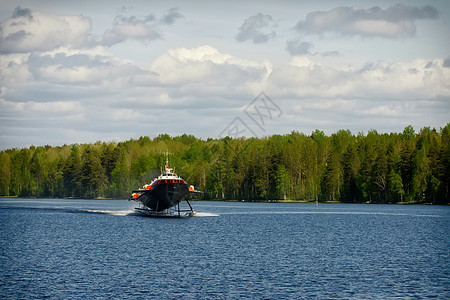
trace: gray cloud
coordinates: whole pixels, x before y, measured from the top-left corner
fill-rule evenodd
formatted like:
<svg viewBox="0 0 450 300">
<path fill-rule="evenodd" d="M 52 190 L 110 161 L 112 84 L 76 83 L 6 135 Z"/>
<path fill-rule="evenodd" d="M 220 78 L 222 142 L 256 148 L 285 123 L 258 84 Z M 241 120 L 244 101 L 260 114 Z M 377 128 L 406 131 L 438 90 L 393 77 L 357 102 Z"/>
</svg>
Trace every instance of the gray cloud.
<svg viewBox="0 0 450 300">
<path fill-rule="evenodd" d="M 151 14 L 140 18 L 133 16 L 129 17 L 125 17 L 120 15 L 115 18 L 113 23 L 113 27 L 105 31 L 101 44 L 107 46 L 111 46 L 125 41 L 129 39 L 137 39 L 147 41 L 155 40 L 161 37 L 159 33 L 155 30 L 155 22 L 156 18 Z"/>
<path fill-rule="evenodd" d="M 26 8 L 21 8 L 23 7 L 19 6 L 15 8 L 14 12 L 12 17 L 15 18 L 21 17 L 32 18 L 32 14 L 30 9 Z"/>
<path fill-rule="evenodd" d="M 332 56 L 334 57 L 342 55 L 339 53 L 341 52 L 335 51 L 325 51 L 319 54 L 324 57 Z"/>
<path fill-rule="evenodd" d="M 446 58 L 443 62 L 443 67 L 448 68 L 450 68 L 450 57 Z"/>
<path fill-rule="evenodd" d="M 123 5 L 118 11 L 119 14 L 123 14 L 128 12 L 132 10 L 133 8 L 133 6 L 125 6 Z"/>
<path fill-rule="evenodd" d="M 369 37 L 397 38 L 400 37 L 410 37 L 415 35 L 416 31 L 415 21 L 419 19 L 433 19 L 438 18 L 439 14 L 436 8 L 430 6 L 416 7 L 399 4 L 384 9 L 379 7 L 374 7 L 366 10 L 353 7 L 338 7 L 328 11 L 317 11 L 309 13 L 304 21 L 298 22 L 295 27 L 298 31 L 316 34 L 320 34 L 326 32 L 335 32 L 344 35 L 357 35 Z"/>
<path fill-rule="evenodd" d="M 184 16 L 180 13 L 178 8 L 176 7 L 169 9 L 168 13 L 163 17 L 161 18 L 160 23 L 168 25 L 172 25 L 178 19 L 184 18 L 182 17 Z"/>
<path fill-rule="evenodd" d="M 236 36 L 236 40 L 241 42 L 249 40 L 252 40 L 255 44 L 268 42 L 268 41 L 276 36 L 275 31 L 267 32 L 262 31 L 270 26 L 273 21 L 271 15 L 265 15 L 258 13 L 257 15 L 251 16 L 244 21 L 243 25 L 239 28 L 239 32 Z"/>
<path fill-rule="evenodd" d="M 22 41 L 28 37 L 26 36 L 30 36 L 32 34 L 23 30 L 19 30 L 16 32 L 12 33 L 7 36 L 6 37 L 4 40 L 5 43 L 14 44 Z"/>
<path fill-rule="evenodd" d="M 162 38 L 157 25 L 172 25 L 179 19 L 183 17 L 178 8 L 170 8 L 168 13 L 158 20 L 152 13 L 146 16 L 140 17 L 133 16 L 127 17 L 120 15 L 116 16 L 113 22 L 113 27 L 105 31 L 100 45 L 111 46 L 131 39 L 145 41 L 150 41 Z"/>
<path fill-rule="evenodd" d="M 31 54 L 28 60 L 28 69 L 33 75 L 35 79 L 42 80 L 42 79 L 49 80 L 48 74 L 46 74 L 48 69 L 52 69 L 56 72 L 61 72 L 64 70 L 76 70 L 80 68 L 83 68 L 87 70 L 102 68 L 104 69 L 112 65 L 108 62 L 103 62 L 98 59 L 91 58 L 86 54 L 78 54 L 68 55 L 64 53 L 57 53 L 54 55 L 41 55 Z"/>
<path fill-rule="evenodd" d="M 313 45 L 307 42 L 302 42 L 298 40 L 293 40 L 295 41 L 289 41 L 287 42 L 287 46 L 286 48 L 291 55 L 303 55 L 310 54 L 310 50 L 313 46 Z"/>
<path fill-rule="evenodd" d="M 293 40 L 291 41 L 287 41 L 286 45 L 286 49 L 292 56 L 303 55 L 316 55 L 324 57 L 331 56 L 338 56 L 341 54 L 337 51 L 311 52 L 313 51 L 311 51 L 314 46 L 313 44 L 307 42 L 303 42 L 299 40 Z"/>
</svg>

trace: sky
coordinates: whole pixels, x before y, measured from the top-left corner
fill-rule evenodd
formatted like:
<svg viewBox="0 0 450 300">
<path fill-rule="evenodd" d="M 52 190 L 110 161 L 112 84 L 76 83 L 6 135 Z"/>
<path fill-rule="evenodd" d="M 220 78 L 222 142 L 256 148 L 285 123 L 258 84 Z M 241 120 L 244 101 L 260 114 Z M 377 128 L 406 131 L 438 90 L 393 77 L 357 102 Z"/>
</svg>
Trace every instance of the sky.
<svg viewBox="0 0 450 300">
<path fill-rule="evenodd" d="M 401 132 L 410 124 L 417 131 L 424 127 L 440 129 L 450 121 L 450 1 L 292 1 L 174 1 L 115 0 L 107 1 L 13 0 L 0 2 L 0 150 L 34 146 L 103 142 L 117 142 L 147 136 L 153 138 L 166 133 L 172 136 L 191 134 L 199 138 L 246 137 L 260 137 L 297 131 L 308 134 L 317 129 L 329 135 L 341 129 L 357 134 L 375 130 L 380 133 Z"/>
</svg>

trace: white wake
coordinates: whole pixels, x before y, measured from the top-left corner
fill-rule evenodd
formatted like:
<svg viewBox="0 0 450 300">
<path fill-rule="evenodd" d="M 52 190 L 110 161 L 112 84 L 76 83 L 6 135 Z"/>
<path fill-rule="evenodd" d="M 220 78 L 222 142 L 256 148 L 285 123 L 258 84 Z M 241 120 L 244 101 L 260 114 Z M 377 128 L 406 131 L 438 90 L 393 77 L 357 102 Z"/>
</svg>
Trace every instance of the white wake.
<svg viewBox="0 0 450 300">
<path fill-rule="evenodd" d="M 218 214 L 211 213 L 205 212 L 196 212 L 194 216 L 197 217 L 217 217 L 221 215 Z"/>
</svg>

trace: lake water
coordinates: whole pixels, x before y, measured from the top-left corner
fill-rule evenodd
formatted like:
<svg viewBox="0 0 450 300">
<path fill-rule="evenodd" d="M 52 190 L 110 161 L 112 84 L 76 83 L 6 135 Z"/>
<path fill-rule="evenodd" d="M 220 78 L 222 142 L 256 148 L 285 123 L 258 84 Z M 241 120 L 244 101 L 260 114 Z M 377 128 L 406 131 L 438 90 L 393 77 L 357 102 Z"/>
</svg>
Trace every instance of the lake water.
<svg viewBox="0 0 450 300">
<path fill-rule="evenodd" d="M 41 298 L 110 298 L 115 299 L 145 298 L 164 299 L 235 298 L 278 299 L 313 298 L 326 299 L 343 298 L 358 299 L 427 298 L 450 299 L 450 207 L 439 206 L 362 205 L 340 204 L 251 203 L 229 202 L 193 202 L 193 207 L 199 209 L 198 216 L 187 218 L 150 218 L 134 213 L 135 202 L 104 200 L 0 199 L 0 298 L 18 299 Z"/>
</svg>

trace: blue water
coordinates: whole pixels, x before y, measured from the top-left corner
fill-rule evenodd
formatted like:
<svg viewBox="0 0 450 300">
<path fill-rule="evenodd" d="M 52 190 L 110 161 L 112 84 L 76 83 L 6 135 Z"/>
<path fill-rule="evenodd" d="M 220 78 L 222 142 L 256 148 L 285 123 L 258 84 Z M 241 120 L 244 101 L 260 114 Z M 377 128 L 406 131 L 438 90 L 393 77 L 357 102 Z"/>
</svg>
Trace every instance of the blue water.
<svg viewBox="0 0 450 300">
<path fill-rule="evenodd" d="M 126 201 L 23 199 L 0 199 L 0 298 L 18 299 L 41 298 L 109 298 L 124 299 L 143 298 L 166 299 L 233 298 L 280 299 L 308 298 L 330 299 L 337 298 L 358 299 L 427 298 L 450 299 L 450 207 L 438 206 L 361 205 L 335 204 L 242 203 L 236 202 L 194 202 L 193 207 L 200 209 L 197 217 L 167 219 L 143 217 L 133 212 L 134 203 Z"/>
</svg>

